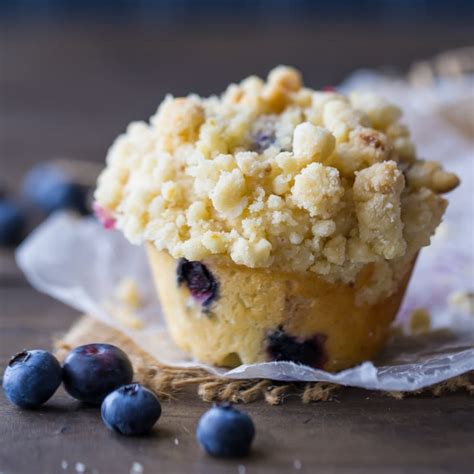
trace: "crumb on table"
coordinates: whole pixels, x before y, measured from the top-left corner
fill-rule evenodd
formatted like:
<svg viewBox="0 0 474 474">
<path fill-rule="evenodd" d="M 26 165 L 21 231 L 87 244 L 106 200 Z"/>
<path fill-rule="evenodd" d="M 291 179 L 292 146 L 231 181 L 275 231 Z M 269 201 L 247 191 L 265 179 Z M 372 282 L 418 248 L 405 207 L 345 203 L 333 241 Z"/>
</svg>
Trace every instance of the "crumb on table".
<svg viewBox="0 0 474 474">
<path fill-rule="evenodd" d="M 409 328 L 411 333 L 416 334 L 425 334 L 429 332 L 431 327 L 431 319 L 430 314 L 427 309 L 423 308 L 417 308 L 411 313 L 409 323 Z"/>
</svg>

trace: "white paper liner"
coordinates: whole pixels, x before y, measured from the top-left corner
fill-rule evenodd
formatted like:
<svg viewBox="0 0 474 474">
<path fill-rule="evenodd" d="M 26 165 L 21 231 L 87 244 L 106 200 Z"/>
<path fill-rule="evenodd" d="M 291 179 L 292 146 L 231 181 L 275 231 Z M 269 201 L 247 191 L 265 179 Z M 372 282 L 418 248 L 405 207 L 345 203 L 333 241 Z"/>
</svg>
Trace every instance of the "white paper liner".
<svg viewBox="0 0 474 474">
<path fill-rule="evenodd" d="M 166 329 L 154 288 L 143 248 L 130 245 L 118 232 L 104 230 L 94 219 L 79 219 L 67 214 L 53 216 L 36 230 L 17 251 L 17 262 L 35 288 L 126 333 L 132 340 L 162 363 L 175 366 L 204 368 L 215 374 L 231 378 L 265 378 L 284 381 L 323 381 L 358 387 L 388 391 L 413 391 L 448 379 L 474 369 L 474 315 L 448 307 L 448 297 L 452 292 L 461 290 L 474 292 L 474 218 L 473 214 L 474 162 L 472 144 L 441 118 L 438 112 L 443 105 L 466 97 L 473 90 L 459 84 L 445 85 L 434 94 L 432 90 L 421 92 L 411 89 L 403 81 L 391 82 L 377 75 L 356 75 L 345 84 L 344 88 L 367 85 L 403 107 L 406 121 L 411 128 L 421 156 L 447 162 L 447 167 L 462 177 L 463 185 L 449 196 L 450 204 L 445 220 L 430 247 L 421 252 L 399 319 L 403 323 L 414 308 L 425 308 L 431 313 L 433 329 L 449 328 L 449 332 L 436 332 L 423 336 L 401 336 L 393 339 L 378 363 L 367 362 L 353 368 L 334 374 L 289 362 L 274 362 L 245 365 L 229 370 L 209 366 L 191 360 L 174 345 Z M 143 323 L 143 329 L 132 329 L 110 312 L 110 303 L 118 284 L 125 276 L 137 280 L 145 305 L 136 314 Z"/>
</svg>

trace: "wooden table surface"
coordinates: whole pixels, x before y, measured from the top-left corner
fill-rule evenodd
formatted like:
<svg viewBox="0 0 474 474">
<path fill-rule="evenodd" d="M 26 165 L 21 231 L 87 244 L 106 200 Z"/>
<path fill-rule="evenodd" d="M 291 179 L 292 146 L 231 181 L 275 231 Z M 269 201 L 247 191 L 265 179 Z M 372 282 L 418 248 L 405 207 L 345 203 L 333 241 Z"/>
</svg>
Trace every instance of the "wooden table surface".
<svg viewBox="0 0 474 474">
<path fill-rule="evenodd" d="M 165 92 L 183 93 L 191 89 L 203 93 L 222 89 L 226 83 L 253 72 L 264 73 L 276 62 L 292 63 L 302 68 L 311 84 L 318 86 L 338 82 L 355 66 L 394 65 L 402 69 L 417 58 L 431 56 L 442 49 L 474 43 L 470 24 L 406 24 L 402 35 L 397 24 L 373 25 L 317 21 L 284 28 L 285 24 L 244 25 L 189 25 L 177 34 L 172 26 L 144 19 L 104 25 L 97 22 L 1 23 L 0 64 L 0 176 L 14 192 L 24 171 L 36 161 L 61 156 L 101 161 L 109 144 L 131 119 L 149 117 Z M 145 473 L 277 473 L 294 472 L 353 473 L 474 473 L 474 398 L 460 392 L 439 398 L 422 397 L 397 400 L 375 393 L 350 388 L 331 402 L 304 405 L 294 398 L 277 407 L 258 402 L 246 407 L 256 423 L 257 435 L 252 456 L 234 462 L 211 459 L 201 452 L 194 438 L 195 423 L 207 407 L 192 391 L 173 401 L 163 401 L 163 415 L 152 437 L 129 439 L 111 434 L 103 427 L 97 409 L 84 407 L 61 392 L 40 411 L 22 411 L 8 404 L 0 392 L 0 474 L 47 474 L 76 472 L 76 463 L 84 463 L 87 473 L 128 474 L 134 462 L 142 464 Z M 66 330 L 77 316 L 75 311 L 31 289 L 15 265 L 12 251 L 0 251 L 0 371 L 10 355 L 24 348 L 49 348 L 53 334 Z"/>
</svg>

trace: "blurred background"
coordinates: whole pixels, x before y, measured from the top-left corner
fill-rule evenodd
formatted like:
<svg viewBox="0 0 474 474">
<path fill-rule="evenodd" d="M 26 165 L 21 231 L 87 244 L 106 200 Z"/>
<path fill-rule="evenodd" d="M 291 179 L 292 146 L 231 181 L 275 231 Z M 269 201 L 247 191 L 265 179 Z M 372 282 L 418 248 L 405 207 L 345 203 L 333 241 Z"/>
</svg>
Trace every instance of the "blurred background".
<svg viewBox="0 0 474 474">
<path fill-rule="evenodd" d="M 301 69 L 307 84 L 315 88 L 338 84 L 356 68 L 374 68 L 393 75 L 406 74 L 415 61 L 432 58 L 443 51 L 474 44 L 474 2 L 470 0 L 335 0 L 330 2 L 313 0 L 0 0 L 0 179 L 5 194 L 19 198 L 22 177 L 34 164 L 56 158 L 75 159 L 98 163 L 104 160 L 107 148 L 132 119 L 148 119 L 167 92 L 179 95 L 194 92 L 205 94 L 222 91 L 229 82 L 240 80 L 250 74 L 265 75 L 277 63 L 289 64 Z"/>
</svg>

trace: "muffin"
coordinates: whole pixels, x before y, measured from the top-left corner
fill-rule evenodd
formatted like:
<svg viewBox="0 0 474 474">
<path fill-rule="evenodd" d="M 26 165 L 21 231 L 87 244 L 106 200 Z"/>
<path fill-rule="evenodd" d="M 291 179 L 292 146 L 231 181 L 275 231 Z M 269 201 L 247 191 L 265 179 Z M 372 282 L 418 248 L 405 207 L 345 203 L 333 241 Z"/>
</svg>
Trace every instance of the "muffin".
<svg viewBox="0 0 474 474">
<path fill-rule="evenodd" d="M 440 195 L 453 189 L 460 183 L 456 176 L 443 170 L 439 163 L 418 159 L 407 129 L 400 121 L 401 110 L 373 93 L 355 93 L 347 97 L 334 91 L 317 91 L 303 86 L 299 71 L 281 65 L 270 72 L 266 81 L 254 76 L 229 86 L 222 95 L 203 98 L 193 94 L 182 98 L 166 97 L 149 123 L 133 122 L 111 147 L 95 194 L 97 214 L 109 228 L 114 224 L 132 244 L 145 245 L 169 330 L 176 344 L 199 361 L 227 367 L 266 361 L 289 361 L 335 372 L 373 358 L 383 347 L 400 305 L 420 248 L 427 245 L 442 217 L 448 202 Z"/>
</svg>

